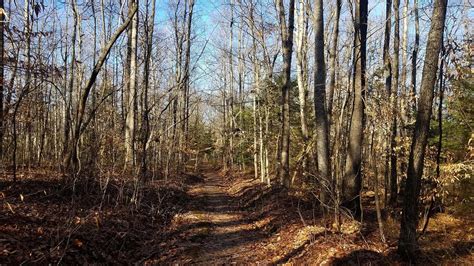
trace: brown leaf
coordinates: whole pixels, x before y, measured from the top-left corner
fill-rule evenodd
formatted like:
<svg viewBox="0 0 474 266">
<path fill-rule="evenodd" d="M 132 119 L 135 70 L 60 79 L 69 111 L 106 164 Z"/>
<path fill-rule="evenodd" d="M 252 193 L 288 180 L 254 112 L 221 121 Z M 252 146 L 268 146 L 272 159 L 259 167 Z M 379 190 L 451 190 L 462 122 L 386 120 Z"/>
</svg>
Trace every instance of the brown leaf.
<svg viewBox="0 0 474 266">
<path fill-rule="evenodd" d="M 80 240 L 78 239 L 74 239 L 73 244 L 75 245 L 73 246 L 79 247 L 79 248 L 83 246 L 84 243 Z"/>
<path fill-rule="evenodd" d="M 7 201 L 6 204 L 9 210 L 14 214 L 15 212 L 12 207 Z"/>
</svg>

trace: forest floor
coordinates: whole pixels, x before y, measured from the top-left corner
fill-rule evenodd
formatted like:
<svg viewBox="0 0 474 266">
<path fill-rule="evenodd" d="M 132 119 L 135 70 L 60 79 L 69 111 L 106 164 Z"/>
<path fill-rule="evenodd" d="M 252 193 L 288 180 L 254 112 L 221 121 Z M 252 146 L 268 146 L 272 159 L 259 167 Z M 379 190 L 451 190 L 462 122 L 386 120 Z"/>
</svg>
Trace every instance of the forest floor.
<svg viewBox="0 0 474 266">
<path fill-rule="evenodd" d="M 0 178 L 0 197 L 2 204 L 0 215 L 0 264 L 39 263 L 82 263 L 105 262 L 115 264 L 134 263 L 157 264 L 258 264 L 365 265 L 403 264 L 396 254 L 396 242 L 398 234 L 398 222 L 388 218 L 385 225 L 387 243 L 381 243 L 376 221 L 372 195 L 368 193 L 364 196 L 365 205 L 364 226 L 348 220 L 342 225 L 342 232 L 336 232 L 329 223 L 329 219 L 322 217 L 314 199 L 304 191 L 290 191 L 277 187 L 267 187 L 248 175 L 229 176 L 211 168 L 200 174 L 185 175 L 178 180 L 154 181 L 142 190 L 139 200 L 134 201 L 133 186 L 113 176 L 109 180 L 68 187 L 60 185 L 59 179 L 46 172 L 36 172 L 23 175 L 20 182 L 14 183 L 4 177 Z M 468 211 L 464 218 L 448 213 L 437 214 L 430 221 L 427 232 L 419 239 L 424 252 L 419 257 L 420 264 L 470 265 L 474 259 L 474 221 Z"/>
</svg>

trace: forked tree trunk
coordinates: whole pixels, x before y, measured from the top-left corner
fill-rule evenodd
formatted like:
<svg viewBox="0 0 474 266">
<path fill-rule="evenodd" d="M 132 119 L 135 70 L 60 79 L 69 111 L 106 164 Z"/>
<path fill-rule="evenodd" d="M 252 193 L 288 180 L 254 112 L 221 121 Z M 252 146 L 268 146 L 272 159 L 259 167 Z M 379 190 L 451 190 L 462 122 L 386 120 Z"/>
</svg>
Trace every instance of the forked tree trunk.
<svg viewBox="0 0 474 266">
<path fill-rule="evenodd" d="M 78 102 L 77 115 L 77 120 L 74 128 L 72 142 L 63 162 L 63 167 L 73 174 L 77 173 L 78 167 L 78 149 L 80 137 L 87 127 L 92 117 L 91 115 L 88 120 L 84 119 L 87 102 L 89 96 L 92 88 L 103 65 L 112 47 L 121 34 L 123 33 L 130 23 L 138 8 L 135 4 L 131 9 L 129 16 L 121 26 L 116 31 L 109 41 L 101 50 L 100 54 L 87 82 L 83 89 L 81 89 L 82 94 L 81 94 Z"/>
</svg>

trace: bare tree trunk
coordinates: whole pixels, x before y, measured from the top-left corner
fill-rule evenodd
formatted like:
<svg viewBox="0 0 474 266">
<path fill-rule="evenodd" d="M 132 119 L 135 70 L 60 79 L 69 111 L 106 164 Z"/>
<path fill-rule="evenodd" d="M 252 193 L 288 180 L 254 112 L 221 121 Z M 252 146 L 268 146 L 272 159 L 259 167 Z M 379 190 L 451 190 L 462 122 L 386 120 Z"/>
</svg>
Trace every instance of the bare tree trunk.
<svg viewBox="0 0 474 266">
<path fill-rule="evenodd" d="M 252 38 L 252 46 L 253 80 L 254 91 L 253 94 L 253 135 L 254 139 L 253 146 L 253 151 L 254 169 L 255 179 L 258 179 L 259 175 L 259 150 L 258 146 L 259 140 L 259 136 L 261 132 L 261 126 L 258 125 L 259 117 L 259 99 L 260 95 L 259 82 L 259 71 L 257 47 L 256 31 L 255 26 L 256 28 L 254 17 L 254 7 L 252 1 L 250 5 L 250 10 L 249 14 L 250 18 Z M 261 183 L 265 182 L 263 173 L 261 173 Z"/>
<path fill-rule="evenodd" d="M 257 122 L 257 96 L 258 95 L 254 94 L 253 99 L 253 151 L 254 171 L 255 179 L 258 179 L 259 175 L 258 158 L 258 140 L 257 133 L 258 129 Z M 261 180 L 262 184 L 265 180 Z"/>
<path fill-rule="evenodd" d="M 434 93 L 439 56 L 441 49 L 446 16 L 447 0 L 435 0 L 431 25 L 428 37 L 423 74 L 418 105 L 418 109 L 408 165 L 406 185 L 401 223 L 400 236 L 398 246 L 398 252 L 404 257 L 412 261 L 418 256 L 419 248 L 417 241 L 416 232 L 418 221 L 418 208 L 421 180 L 423 173 L 425 150 L 427 143 Z"/>
<path fill-rule="evenodd" d="M 3 158 L 3 152 L 4 130 L 5 121 L 4 112 L 4 89 L 5 91 L 4 82 L 4 63 L 5 65 L 4 56 L 4 32 L 5 14 L 6 12 L 4 8 L 4 0 L 0 0 L 0 163 Z"/>
<path fill-rule="evenodd" d="M 308 91 L 307 86 L 308 83 L 307 78 L 307 40 L 308 20 L 306 15 L 307 9 L 307 4 L 305 0 L 299 0 L 299 11 L 297 14 L 297 23 L 296 50 L 296 54 L 297 78 L 299 94 L 299 104 L 300 116 L 301 130 L 303 141 L 303 150 L 306 151 L 309 139 L 309 132 L 306 119 L 306 115 L 307 109 L 306 104 Z M 307 163 L 307 155 L 302 155 L 306 158 L 303 158 L 302 167 L 304 173 L 306 171 Z"/>
<path fill-rule="evenodd" d="M 78 167 L 78 156 L 77 156 L 79 141 L 82 134 L 85 130 L 91 120 L 92 116 L 90 116 L 88 120 L 84 120 L 85 111 L 89 95 L 100 71 L 112 47 L 118 38 L 126 29 L 137 11 L 138 5 L 132 6 L 128 17 L 125 21 L 116 31 L 107 44 L 103 47 L 90 76 L 86 84 L 82 90 L 82 94 L 78 102 L 77 115 L 77 121 L 76 121 L 73 133 L 72 144 L 64 159 L 64 169 L 67 169 L 74 174 L 77 173 Z"/>
<path fill-rule="evenodd" d="M 379 177 L 378 166 L 376 162 L 377 155 L 376 150 L 374 147 L 375 126 L 372 130 L 371 145 L 371 155 L 372 167 L 374 171 L 374 183 L 375 199 L 377 218 L 379 229 L 380 236 L 383 243 L 385 243 L 384 228 L 381 210 L 379 192 Z"/>
<path fill-rule="evenodd" d="M 438 127 L 439 133 L 437 146 L 436 163 L 436 172 L 437 180 L 440 180 L 440 176 L 441 174 L 440 169 L 441 159 L 442 147 L 443 129 L 443 125 L 442 121 L 443 119 L 442 115 L 443 111 L 444 89 L 445 83 L 444 85 L 445 80 L 444 75 L 444 68 L 445 60 L 444 58 L 445 54 L 445 50 L 443 46 L 442 49 L 442 58 L 440 64 L 438 90 L 439 95 L 438 110 Z"/>
<path fill-rule="evenodd" d="M 245 131 L 244 120 L 244 113 L 243 115 L 244 107 L 244 98 L 245 78 L 245 74 L 244 67 L 245 69 L 244 60 L 244 43 L 243 34 L 244 16 L 240 16 L 240 21 L 238 41 L 238 88 L 239 112 L 238 110 L 239 116 L 239 127 L 241 131 Z M 243 151 L 244 144 L 242 136 L 239 144 L 240 156 L 240 170 L 244 172 L 246 167 L 245 162 L 245 155 Z M 246 135 L 241 135 L 244 136 Z"/>
<path fill-rule="evenodd" d="M 415 38 L 414 45 L 412 53 L 411 63 L 412 67 L 411 72 L 411 83 L 410 104 L 411 107 L 410 114 L 415 114 L 417 104 L 416 99 L 417 74 L 417 64 L 419 45 L 420 38 L 419 19 L 418 4 L 418 0 L 414 0 L 413 6 L 414 4 L 413 10 L 415 17 Z M 410 115 L 411 119 L 414 115 Z"/>
<path fill-rule="evenodd" d="M 315 0 L 315 23 L 314 27 L 315 33 L 315 51 L 314 102 L 316 115 L 315 118 L 316 147 L 318 171 L 321 187 L 321 202 L 328 207 L 332 189 L 331 182 L 331 176 L 329 148 L 329 132 L 328 117 L 326 107 L 326 75 L 324 53 L 324 29 L 323 6 L 323 0 Z"/>
<path fill-rule="evenodd" d="M 23 89 L 20 93 L 21 95 L 18 100 L 15 108 L 15 112 L 13 116 L 14 130 L 14 140 L 13 167 L 14 173 L 14 180 L 16 180 L 17 162 L 17 140 L 16 121 L 18 109 L 22 100 L 23 100 L 25 95 L 28 94 L 31 86 L 31 36 L 32 31 L 31 10 L 31 4 L 29 0 L 25 0 L 24 7 L 25 30 L 26 40 L 26 71 L 25 84 Z M 31 150 L 30 142 L 31 143 L 30 136 L 31 138 L 31 122 L 27 121 L 27 133 L 26 142 L 25 146 L 27 151 Z M 30 114 L 30 108 L 28 108 L 27 113 L 28 121 Z M 25 156 L 28 161 L 29 166 L 29 158 Z"/>
<path fill-rule="evenodd" d="M 383 52 L 384 74 L 384 88 L 389 98 L 390 97 L 392 88 L 392 70 L 390 52 L 390 42 L 392 15 L 392 0 L 386 0 L 386 13 L 385 26 L 384 39 Z M 385 184 L 385 194 L 384 192 L 385 198 L 384 203 L 387 204 L 387 195 L 389 175 L 390 161 L 390 153 L 391 155 L 390 145 L 386 143 L 388 138 L 383 138 L 386 140 L 384 141 L 386 152 L 385 150 L 386 155 L 385 164 L 384 174 Z"/>
<path fill-rule="evenodd" d="M 144 68 L 144 85 L 142 101 L 142 108 L 141 141 L 141 165 L 140 169 L 141 175 L 141 179 L 146 182 L 147 178 L 148 167 L 147 162 L 147 145 L 150 134 L 149 114 L 150 112 L 149 104 L 148 91 L 150 83 L 150 65 L 153 43 L 154 26 L 155 14 L 156 0 L 152 0 L 151 10 L 151 14 L 152 15 L 148 16 L 148 2 L 146 7 L 147 11 L 145 24 L 146 26 L 145 34 L 146 42 L 145 44 L 146 46 Z"/>
<path fill-rule="evenodd" d="M 360 194 L 362 182 L 361 163 L 362 165 L 362 142 L 364 123 L 364 117 L 366 86 L 366 51 L 367 29 L 368 0 L 355 0 L 355 7 L 354 36 L 354 81 L 353 85 L 354 95 L 352 116 L 350 126 L 348 154 L 345 167 L 345 173 L 343 181 L 343 203 L 351 212 L 357 216 L 361 214 L 360 201 Z"/>
<path fill-rule="evenodd" d="M 281 104 L 282 110 L 281 114 L 282 128 L 281 145 L 280 143 L 281 151 L 280 162 L 278 174 L 280 181 L 280 183 L 286 187 L 290 187 L 289 162 L 290 134 L 290 112 L 289 103 L 290 97 L 289 93 L 291 85 L 291 66 L 293 46 L 294 17 L 295 9 L 295 0 L 290 0 L 289 4 L 288 25 L 287 25 L 285 15 L 285 9 L 283 4 L 283 0 L 277 0 L 276 2 L 280 24 L 280 29 L 283 52 L 283 82 L 281 100 Z"/>
<path fill-rule="evenodd" d="M 222 97 L 223 115 L 223 127 L 222 131 L 223 131 L 222 137 L 223 137 L 222 157 L 222 163 L 224 171 L 225 172 L 228 170 L 229 162 L 228 158 L 229 152 L 228 153 L 229 147 L 229 142 L 228 144 L 229 139 L 228 136 L 229 132 L 228 125 L 228 121 L 227 88 L 227 79 L 226 70 L 227 66 L 225 63 L 223 66 L 223 80 L 224 80 Z"/>
<path fill-rule="evenodd" d="M 339 34 L 339 23 L 342 4 L 342 0 L 336 0 L 336 9 L 335 13 L 333 30 L 333 34 L 331 42 L 330 55 L 329 53 L 330 61 L 329 86 L 328 106 L 327 110 L 329 119 L 329 126 L 331 126 L 332 120 L 332 114 L 334 97 L 334 93 L 336 85 L 336 79 L 337 57 L 337 53 Z"/>
<path fill-rule="evenodd" d="M 181 135 L 183 143 L 182 150 L 186 150 L 189 137 L 188 138 L 189 113 L 190 91 L 190 74 L 191 52 L 191 48 L 192 42 L 191 38 L 192 32 L 192 25 L 194 9 L 195 1 L 193 0 L 187 0 L 188 8 L 188 12 L 186 24 L 186 41 L 184 69 L 184 78 L 182 82 L 184 90 L 183 92 L 184 96 L 183 100 L 182 121 L 182 135 Z M 182 156 L 182 161 L 184 170 L 188 158 L 186 152 Z"/>
<path fill-rule="evenodd" d="M 397 163 L 396 144 L 397 131 L 398 105 L 397 103 L 399 87 L 399 59 L 400 37 L 400 31 L 399 26 L 400 22 L 399 13 L 400 0 L 394 0 L 393 4 L 394 10 L 394 20 L 395 24 L 394 31 L 394 53 L 392 69 L 393 79 L 391 93 L 391 101 L 392 115 L 393 115 L 391 127 L 390 158 L 390 195 L 389 204 L 396 207 L 398 191 L 397 176 Z"/>
<path fill-rule="evenodd" d="M 135 165 L 134 155 L 135 147 L 135 110 L 137 102 L 137 94 L 136 90 L 137 80 L 137 46 L 138 24 L 138 13 L 133 17 L 130 29 L 130 36 L 129 34 L 130 42 L 130 74 L 128 82 L 128 91 L 127 112 L 125 124 L 125 146 L 126 150 L 125 155 L 125 161 L 124 170 Z M 138 5 L 138 0 L 131 0 L 129 6 L 130 13 L 134 5 Z"/>
<path fill-rule="evenodd" d="M 405 0 L 402 13 L 403 25 L 403 30 L 401 40 L 401 68 L 400 81 L 401 87 L 400 91 L 401 95 L 400 103 L 401 109 L 400 107 L 402 122 L 401 130 L 404 136 L 406 134 L 403 129 L 403 125 L 405 125 L 407 121 L 407 109 L 409 90 L 407 86 L 407 72 L 408 38 L 408 12 L 409 0 Z"/>
<path fill-rule="evenodd" d="M 229 99 L 230 103 L 229 122 L 229 167 L 232 171 L 233 168 L 234 156 L 234 137 L 233 139 L 234 131 L 234 85 L 233 87 L 234 81 L 233 56 L 233 38 L 234 16 L 234 4 L 233 0 L 230 0 L 231 18 L 230 24 L 229 53 L 229 72 L 230 76 L 229 85 Z"/>
</svg>

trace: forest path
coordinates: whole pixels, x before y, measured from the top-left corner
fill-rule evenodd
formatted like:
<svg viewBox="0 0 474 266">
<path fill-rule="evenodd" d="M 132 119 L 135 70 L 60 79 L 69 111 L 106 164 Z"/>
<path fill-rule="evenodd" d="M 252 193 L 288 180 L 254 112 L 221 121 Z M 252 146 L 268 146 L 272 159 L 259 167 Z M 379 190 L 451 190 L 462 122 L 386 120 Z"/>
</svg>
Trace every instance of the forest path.
<svg viewBox="0 0 474 266">
<path fill-rule="evenodd" d="M 174 219 L 172 226 L 180 233 L 173 247 L 175 251 L 171 257 L 166 257 L 165 262 L 201 264 L 222 264 L 251 262 L 255 260 L 254 255 L 262 244 L 267 235 L 261 231 L 256 222 L 247 218 L 251 213 L 240 208 L 239 198 L 230 192 L 230 183 L 216 172 L 205 172 L 204 177 L 205 181 L 192 187 L 188 192 L 192 199 L 186 212 Z"/>
</svg>

